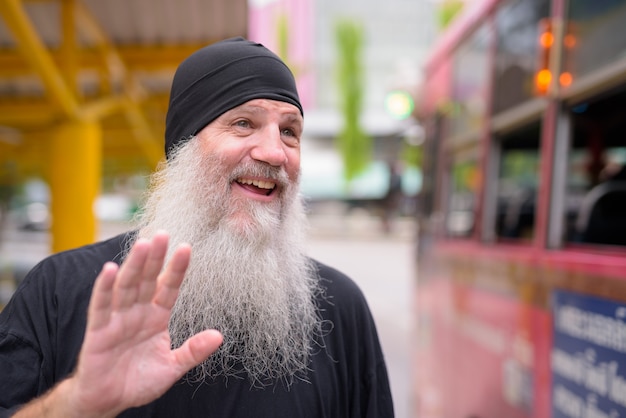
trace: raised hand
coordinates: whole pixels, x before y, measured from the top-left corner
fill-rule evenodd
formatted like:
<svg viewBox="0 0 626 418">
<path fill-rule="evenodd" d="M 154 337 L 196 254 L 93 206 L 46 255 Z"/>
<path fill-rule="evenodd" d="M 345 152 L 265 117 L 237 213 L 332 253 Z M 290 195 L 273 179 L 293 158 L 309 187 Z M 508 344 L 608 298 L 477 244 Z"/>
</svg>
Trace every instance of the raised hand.
<svg viewBox="0 0 626 418">
<path fill-rule="evenodd" d="M 64 416 L 113 416 L 130 407 L 143 405 L 159 397 L 189 370 L 204 360 L 218 348 L 222 341 L 222 335 L 216 330 L 207 330 L 194 336 L 178 349 L 171 350 L 168 328 L 169 317 L 190 259 L 190 246 L 183 245 L 176 249 L 166 268 L 162 271 L 168 243 L 168 235 L 161 231 L 152 240 L 138 239 L 122 266 L 111 263 L 106 264 L 96 280 L 90 303 L 85 337 L 75 373 L 59 385 L 57 393 L 51 392 L 45 410 L 60 411 L 72 414 Z"/>
</svg>

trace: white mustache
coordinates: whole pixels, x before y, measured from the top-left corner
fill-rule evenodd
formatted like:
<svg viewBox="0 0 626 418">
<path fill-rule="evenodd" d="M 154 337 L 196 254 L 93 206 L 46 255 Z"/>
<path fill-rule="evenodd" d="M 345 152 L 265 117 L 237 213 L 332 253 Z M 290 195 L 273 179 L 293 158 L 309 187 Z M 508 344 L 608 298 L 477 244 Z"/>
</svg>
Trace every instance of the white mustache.
<svg viewBox="0 0 626 418">
<path fill-rule="evenodd" d="M 206 328 L 216 328 L 223 332 L 225 340 L 220 350 L 195 369 L 188 379 L 201 380 L 232 376 L 245 377 L 258 386 L 269 384 L 276 379 L 283 379 L 287 382 L 307 370 L 313 337 L 322 331 L 313 296 L 321 292 L 316 275 L 305 254 L 306 220 L 302 205 L 297 195 L 297 186 L 290 182 L 285 171 L 262 163 L 250 162 L 239 166 L 225 177 L 219 161 L 207 160 L 195 147 L 196 141 L 190 141 L 170 161 L 156 179 L 156 185 L 147 199 L 145 212 L 140 224 L 140 236 L 149 236 L 159 229 L 168 230 L 172 249 L 182 241 L 192 245 L 192 259 L 170 321 L 170 332 L 173 346 L 178 346 L 190 336 Z M 280 208 L 252 203 L 231 202 L 229 189 L 223 179 L 240 176 L 268 177 L 285 188 Z"/>
</svg>

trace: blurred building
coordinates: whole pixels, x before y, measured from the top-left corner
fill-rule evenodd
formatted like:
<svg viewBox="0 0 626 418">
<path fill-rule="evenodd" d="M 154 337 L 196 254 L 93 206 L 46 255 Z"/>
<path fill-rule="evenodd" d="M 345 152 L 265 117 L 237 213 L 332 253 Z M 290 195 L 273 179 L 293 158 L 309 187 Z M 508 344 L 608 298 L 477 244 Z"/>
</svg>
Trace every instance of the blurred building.
<svg viewBox="0 0 626 418">
<path fill-rule="evenodd" d="M 333 147 L 333 141 L 343 126 L 337 77 L 338 47 L 335 32 L 336 24 L 340 19 L 354 21 L 362 26 L 364 38 L 362 60 L 364 74 L 364 102 L 361 123 L 367 134 L 374 138 L 375 150 L 373 165 L 356 182 L 353 192 L 357 198 L 380 198 L 386 192 L 388 172 L 386 162 L 397 158 L 406 135 L 410 134 L 414 121 L 393 117 L 385 107 L 385 101 L 390 93 L 400 90 L 414 96 L 421 82 L 422 64 L 436 34 L 435 3 L 431 0 L 389 0 L 385 2 L 374 0 L 249 0 L 249 37 L 263 43 L 287 60 L 296 74 L 306 114 L 305 123 L 306 151 L 303 155 L 303 190 L 320 197 L 336 198 L 346 192 L 337 179 L 342 170 L 341 163 Z M 281 38 L 281 30 L 286 30 L 286 40 Z"/>
<path fill-rule="evenodd" d="M 37 1 L 3 0 L 0 4 L 0 222 L 16 188 L 31 178 L 43 179 L 50 189 L 52 250 L 59 251 L 91 242 L 97 237 L 98 229 L 94 205 L 109 177 L 153 170 L 163 158 L 163 135 L 170 83 L 177 65 L 192 52 L 201 47 L 224 38 L 247 35 L 248 9 L 246 0 L 154 0 L 45 0 Z"/>
<path fill-rule="evenodd" d="M 170 83 L 176 66 L 194 50 L 221 39 L 236 36 L 244 36 L 260 41 L 285 58 L 295 73 L 306 114 L 306 146 L 315 149 L 304 154 L 316 160 L 303 162 L 305 174 L 310 166 L 331 174 L 336 168 L 336 155 L 332 153 L 332 141 L 343 124 L 338 109 L 339 100 L 335 74 L 338 55 L 334 24 L 340 18 L 349 18 L 363 25 L 364 32 L 365 104 L 362 123 L 367 132 L 376 138 L 377 157 L 385 158 L 386 147 L 400 142 L 407 123 L 389 117 L 384 108 L 385 96 L 393 89 L 410 90 L 418 84 L 426 49 L 435 35 L 434 4 L 429 0 L 341 0 L 176 0 L 109 0 L 49 0 L 31 1 L 0 1 L 0 203 L 8 201 L 18 185 L 31 178 L 42 179 L 50 186 L 53 245 L 55 251 L 90 242 L 96 237 L 98 224 L 93 208 L 99 193 L 117 191 L 118 176 L 151 171 L 163 157 L 162 137 Z M 377 191 L 376 183 L 367 180 L 364 189 Z"/>
</svg>

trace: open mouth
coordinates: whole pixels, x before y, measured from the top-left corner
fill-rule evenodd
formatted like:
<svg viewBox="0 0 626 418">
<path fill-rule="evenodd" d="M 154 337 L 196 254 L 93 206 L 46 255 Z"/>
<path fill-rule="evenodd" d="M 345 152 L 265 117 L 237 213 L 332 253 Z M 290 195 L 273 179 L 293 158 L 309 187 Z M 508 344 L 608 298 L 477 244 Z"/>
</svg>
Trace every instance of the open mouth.
<svg viewBox="0 0 626 418">
<path fill-rule="evenodd" d="M 239 178 L 235 180 L 239 184 L 244 188 L 249 191 L 261 195 L 268 196 L 274 191 L 276 187 L 276 183 L 269 181 L 258 180 L 254 179 Z"/>
</svg>

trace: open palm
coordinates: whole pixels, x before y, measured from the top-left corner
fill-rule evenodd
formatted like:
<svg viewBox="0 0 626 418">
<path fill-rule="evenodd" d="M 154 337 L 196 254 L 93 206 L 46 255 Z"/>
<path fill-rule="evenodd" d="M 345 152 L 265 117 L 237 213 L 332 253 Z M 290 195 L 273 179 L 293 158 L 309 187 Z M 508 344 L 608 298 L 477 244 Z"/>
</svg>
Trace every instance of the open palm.
<svg viewBox="0 0 626 418">
<path fill-rule="evenodd" d="M 73 378 L 73 398 L 76 408 L 82 409 L 87 408 L 96 415 L 113 416 L 127 408 L 145 404 L 159 397 L 189 370 L 204 360 L 218 348 L 222 341 L 222 335 L 216 330 L 207 330 L 194 336 L 178 349 L 171 350 L 168 328 L 169 317 L 190 259 L 190 246 L 184 245 L 178 247 L 164 270 L 163 266 L 169 240 L 167 234 L 160 232 L 151 240 L 138 239 L 121 267 L 113 263 L 106 263 L 96 281 L 90 302 L 86 333 L 76 372 Z"/>
</svg>

